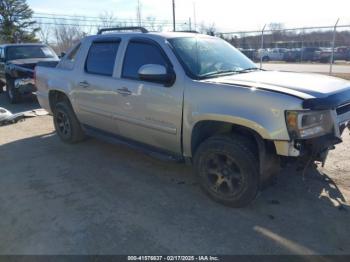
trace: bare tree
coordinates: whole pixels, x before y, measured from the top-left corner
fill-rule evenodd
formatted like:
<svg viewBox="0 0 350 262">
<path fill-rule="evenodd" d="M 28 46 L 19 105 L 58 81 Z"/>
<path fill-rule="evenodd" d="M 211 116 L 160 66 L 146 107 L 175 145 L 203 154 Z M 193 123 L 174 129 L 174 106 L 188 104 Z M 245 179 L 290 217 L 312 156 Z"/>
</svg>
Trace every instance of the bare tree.
<svg viewBox="0 0 350 262">
<path fill-rule="evenodd" d="M 99 15 L 99 17 L 101 22 L 101 27 L 107 28 L 110 27 L 116 27 L 120 26 L 120 23 L 117 22 L 117 17 L 113 14 L 115 13 L 106 11 Z"/>
<path fill-rule="evenodd" d="M 278 23 L 274 22 L 269 24 L 268 27 L 272 32 L 271 37 L 272 35 L 272 41 L 274 42 L 281 41 L 283 37 L 284 33 L 284 31 L 285 27 L 283 23 Z"/>
<path fill-rule="evenodd" d="M 56 44 L 56 48 L 55 48 L 58 53 L 65 52 L 84 37 L 88 34 L 82 30 L 82 27 L 78 26 L 69 25 L 61 23 L 62 24 L 57 24 L 54 29 L 54 37 Z"/>
<path fill-rule="evenodd" d="M 164 22 L 158 22 L 156 21 L 156 17 L 152 16 L 150 16 L 146 18 L 147 23 L 147 27 L 152 31 L 163 31 L 164 27 L 166 23 Z"/>
<path fill-rule="evenodd" d="M 40 41 L 46 44 L 48 44 L 51 38 L 52 32 L 52 28 L 48 25 L 39 21 L 38 22 L 39 28 L 40 28 L 38 32 L 37 33 L 39 37 Z"/>
<path fill-rule="evenodd" d="M 214 36 L 217 34 L 217 31 L 215 23 L 213 23 L 209 25 L 207 25 L 203 22 L 202 22 L 199 27 L 199 32 L 202 33 L 209 35 Z"/>
</svg>

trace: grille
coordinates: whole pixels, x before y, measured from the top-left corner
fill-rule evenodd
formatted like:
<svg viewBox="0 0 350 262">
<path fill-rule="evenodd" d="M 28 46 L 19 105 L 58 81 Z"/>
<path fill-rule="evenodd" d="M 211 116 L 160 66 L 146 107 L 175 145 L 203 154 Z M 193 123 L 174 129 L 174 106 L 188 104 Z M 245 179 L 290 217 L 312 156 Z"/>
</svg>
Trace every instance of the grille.
<svg viewBox="0 0 350 262">
<path fill-rule="evenodd" d="M 336 111 L 338 115 L 341 115 L 349 112 L 350 110 L 350 103 L 345 105 L 344 105 L 337 108 Z"/>
</svg>

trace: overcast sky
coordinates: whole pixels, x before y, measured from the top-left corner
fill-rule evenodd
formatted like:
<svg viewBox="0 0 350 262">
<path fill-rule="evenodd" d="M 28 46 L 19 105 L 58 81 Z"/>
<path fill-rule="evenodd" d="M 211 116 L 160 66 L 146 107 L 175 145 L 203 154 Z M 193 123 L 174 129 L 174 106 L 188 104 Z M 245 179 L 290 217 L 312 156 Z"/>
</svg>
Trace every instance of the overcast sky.
<svg viewBox="0 0 350 262">
<path fill-rule="evenodd" d="M 216 27 L 221 31 L 250 30 L 256 30 L 261 28 L 265 23 L 278 22 L 284 23 L 286 27 L 321 26 L 334 24 L 338 17 L 340 20 L 340 24 L 350 24 L 350 0 L 334 0 L 330 1 L 320 0 L 294 0 L 290 1 L 280 0 L 244 0 L 240 1 L 232 0 L 176 0 L 177 19 L 182 20 L 188 20 L 188 18 L 194 16 L 193 7 L 194 2 L 196 7 L 197 24 L 204 22 L 207 24 L 215 23 Z M 27 0 L 28 3 L 35 12 L 41 12 L 63 14 L 93 16 L 98 16 L 105 11 L 112 12 L 119 18 L 136 18 L 136 12 L 137 0 L 101 0 L 97 1 L 79 0 Z M 139 0 L 142 4 L 142 17 L 153 16 L 159 19 L 172 20 L 172 0 Z"/>
</svg>

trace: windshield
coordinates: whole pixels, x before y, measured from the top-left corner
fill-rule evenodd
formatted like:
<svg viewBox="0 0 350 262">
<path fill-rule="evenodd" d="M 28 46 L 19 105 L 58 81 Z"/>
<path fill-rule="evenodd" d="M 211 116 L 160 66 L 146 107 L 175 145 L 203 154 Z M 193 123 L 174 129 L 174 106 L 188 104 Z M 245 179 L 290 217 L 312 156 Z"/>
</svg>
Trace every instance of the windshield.
<svg viewBox="0 0 350 262">
<path fill-rule="evenodd" d="M 258 69 L 254 63 L 239 51 L 227 42 L 219 38 L 201 37 L 185 37 L 183 38 L 174 38 L 168 40 L 172 46 L 176 54 L 185 68 L 192 78 L 201 79 L 219 76 L 225 74 L 231 74 Z"/>
<path fill-rule="evenodd" d="M 49 47 L 45 46 L 9 46 L 6 51 L 7 55 L 7 60 L 27 59 L 34 58 L 54 58 L 58 57 L 56 55 Z"/>
</svg>

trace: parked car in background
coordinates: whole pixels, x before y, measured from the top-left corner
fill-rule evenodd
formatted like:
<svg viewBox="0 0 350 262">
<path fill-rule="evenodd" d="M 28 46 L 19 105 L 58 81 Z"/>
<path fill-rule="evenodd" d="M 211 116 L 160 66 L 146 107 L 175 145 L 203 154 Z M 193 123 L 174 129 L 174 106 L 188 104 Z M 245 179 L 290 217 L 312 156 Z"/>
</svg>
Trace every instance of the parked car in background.
<svg viewBox="0 0 350 262">
<path fill-rule="evenodd" d="M 334 49 L 333 63 L 335 61 L 341 60 L 350 61 L 350 47 L 338 47 Z M 320 53 L 319 61 L 323 63 L 328 63 L 331 61 L 332 53 L 332 48 L 327 48 L 329 49 L 323 50 Z"/>
<path fill-rule="evenodd" d="M 259 70 L 253 62 L 227 42 L 219 38 L 199 34 L 175 32 L 163 33 L 151 33 L 140 27 L 142 33 L 130 32 L 115 33 L 116 29 L 124 32 L 127 28 L 102 29 L 99 35 L 86 37 L 61 60 L 56 67 L 36 66 L 37 95 L 40 105 L 53 115 L 54 126 L 59 137 L 66 143 L 76 143 L 84 140 L 86 134 L 121 143 L 127 143 L 149 152 L 150 150 L 174 159 L 193 163 L 199 183 L 204 191 L 218 202 L 235 207 L 247 206 L 256 196 L 258 192 L 279 170 L 281 162 L 298 160 L 303 167 L 314 161 L 325 162 L 329 150 L 342 141 L 340 137 L 350 122 L 350 82 L 322 75 Z M 111 31 L 110 35 L 101 33 Z"/>
<path fill-rule="evenodd" d="M 283 57 L 283 61 L 290 62 L 300 62 L 301 60 L 301 50 L 300 48 L 296 48 L 294 49 L 290 49 L 285 52 Z"/>
<path fill-rule="evenodd" d="M 284 53 L 288 50 L 284 48 L 270 48 L 268 49 L 259 49 L 256 54 L 256 58 L 257 60 L 261 60 L 265 62 L 272 61 L 282 61 L 284 56 Z"/>
<path fill-rule="evenodd" d="M 254 49 L 239 49 L 242 53 L 248 57 L 249 59 L 253 60 L 257 59 L 255 58 L 256 50 Z"/>
<path fill-rule="evenodd" d="M 31 94 L 36 91 L 33 78 L 34 78 L 34 69 L 37 63 L 40 62 L 58 61 L 58 57 L 52 49 L 46 45 L 40 44 L 7 44 L 3 45 L 0 45 L 0 84 L 1 90 L 5 85 L 8 98 L 11 103 L 16 103 L 20 102 L 22 98 Z"/>
<path fill-rule="evenodd" d="M 301 47 L 300 61 L 312 62 L 319 61 L 320 54 L 318 53 L 322 50 L 320 48 L 316 47 L 303 47 L 302 49 Z"/>
</svg>

